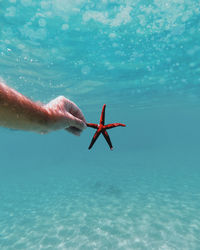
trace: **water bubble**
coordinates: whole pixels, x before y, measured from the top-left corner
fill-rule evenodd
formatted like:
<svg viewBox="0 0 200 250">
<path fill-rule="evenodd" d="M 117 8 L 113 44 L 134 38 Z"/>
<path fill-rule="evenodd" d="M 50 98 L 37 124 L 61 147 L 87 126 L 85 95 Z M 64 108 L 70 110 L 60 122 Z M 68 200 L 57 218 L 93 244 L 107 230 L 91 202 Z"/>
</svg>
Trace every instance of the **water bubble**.
<svg viewBox="0 0 200 250">
<path fill-rule="evenodd" d="M 32 0 L 21 0 L 21 2 L 24 6 L 28 6 L 32 4 Z"/>
<path fill-rule="evenodd" d="M 42 27 L 46 26 L 46 22 L 45 19 L 39 19 L 38 24 L 40 24 L 38 25 Z"/>
<path fill-rule="evenodd" d="M 89 72 L 90 74 L 90 67 L 88 66 L 84 66 L 84 68 L 83 66 L 81 70 L 82 74 L 87 75 Z"/>
<path fill-rule="evenodd" d="M 141 26 L 145 26 L 146 24 L 146 20 L 144 15 L 138 15 L 138 18 Z"/>
<path fill-rule="evenodd" d="M 12 43 L 8 40 L 3 41 L 7 44 L 8 44 Z"/>
<path fill-rule="evenodd" d="M 109 62 L 105 62 L 105 66 L 106 66 L 108 70 L 110 70 L 114 69 L 113 65 Z"/>
<path fill-rule="evenodd" d="M 120 56 L 125 56 L 125 53 L 123 51 L 117 50 L 115 53 L 115 55 Z"/>
<path fill-rule="evenodd" d="M 54 55 L 55 54 L 59 52 L 58 51 L 56 48 L 52 48 L 51 51 Z"/>
<path fill-rule="evenodd" d="M 62 30 L 68 30 L 69 29 L 69 25 L 67 24 L 63 24 L 62 26 Z"/>
<path fill-rule="evenodd" d="M 19 49 L 23 50 L 25 47 L 23 44 L 19 44 L 17 45 L 18 49 Z"/>
<path fill-rule="evenodd" d="M 113 43 L 112 45 L 113 47 L 117 47 L 120 46 L 116 43 Z"/>
<path fill-rule="evenodd" d="M 196 66 L 195 62 L 192 62 L 188 65 L 191 67 L 195 67 Z"/>
<path fill-rule="evenodd" d="M 144 30 L 143 30 L 140 28 L 139 28 L 135 31 L 139 34 L 144 34 L 145 33 Z"/>
<path fill-rule="evenodd" d="M 14 7 L 10 7 L 6 9 L 6 10 L 5 16 L 8 17 L 6 16 L 10 17 L 15 16 L 16 12 L 16 8 Z"/>
<path fill-rule="evenodd" d="M 116 37 L 116 33 L 113 32 L 109 34 L 109 38 L 115 38 Z"/>
<path fill-rule="evenodd" d="M 82 60 L 79 60 L 78 62 L 80 65 L 84 63 Z"/>
<path fill-rule="evenodd" d="M 42 1 L 41 4 L 41 8 L 45 9 L 49 9 L 50 7 L 50 2 L 44 1 Z"/>
</svg>

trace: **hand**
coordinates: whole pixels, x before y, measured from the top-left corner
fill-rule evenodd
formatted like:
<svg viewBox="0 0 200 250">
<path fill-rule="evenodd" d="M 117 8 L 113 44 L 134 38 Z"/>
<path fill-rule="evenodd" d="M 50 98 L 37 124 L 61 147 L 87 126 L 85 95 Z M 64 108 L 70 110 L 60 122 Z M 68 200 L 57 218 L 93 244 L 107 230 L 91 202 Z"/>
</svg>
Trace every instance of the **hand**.
<svg viewBox="0 0 200 250">
<path fill-rule="evenodd" d="M 87 127 L 86 125 L 86 121 L 83 114 L 76 104 L 71 101 L 63 96 L 59 96 L 44 106 L 48 111 L 50 113 L 51 119 L 49 130 L 50 129 L 54 130 L 59 129 L 65 129 L 69 132 L 75 135 L 80 135 L 83 130 Z"/>
</svg>

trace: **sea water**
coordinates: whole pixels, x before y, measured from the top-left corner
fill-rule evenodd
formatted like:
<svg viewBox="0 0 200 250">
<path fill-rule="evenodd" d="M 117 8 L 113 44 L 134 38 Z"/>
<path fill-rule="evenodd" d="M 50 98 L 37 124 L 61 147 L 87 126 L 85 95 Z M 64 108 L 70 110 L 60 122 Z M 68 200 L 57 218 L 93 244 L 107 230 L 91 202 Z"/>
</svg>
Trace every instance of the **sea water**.
<svg viewBox="0 0 200 250">
<path fill-rule="evenodd" d="M 149 1 L 135 0 L 101 0 L 0 0 L 0 78 L 8 85 L 35 101 L 46 103 L 59 95 L 63 95 L 76 103 L 82 110 L 88 122 L 98 123 L 103 103 L 107 104 L 106 111 L 106 123 L 121 122 L 127 124 L 126 128 L 119 127 L 108 131 L 114 147 L 112 152 L 101 135 L 89 152 L 88 147 L 95 130 L 87 128 L 79 138 L 64 131 L 59 131 L 44 135 L 0 128 L 0 250 L 77 249 L 166 249 L 196 250 L 200 249 L 200 90 L 200 6 L 198 0 L 153 0 Z"/>
</svg>

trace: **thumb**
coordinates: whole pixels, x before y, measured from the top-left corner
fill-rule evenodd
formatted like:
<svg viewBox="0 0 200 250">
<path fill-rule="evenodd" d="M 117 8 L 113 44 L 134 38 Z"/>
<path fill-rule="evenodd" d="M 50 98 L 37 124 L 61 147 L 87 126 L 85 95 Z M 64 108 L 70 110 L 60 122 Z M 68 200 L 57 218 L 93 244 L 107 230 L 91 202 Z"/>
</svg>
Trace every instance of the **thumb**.
<svg viewBox="0 0 200 250">
<path fill-rule="evenodd" d="M 80 119 L 76 117 L 71 114 L 68 113 L 67 116 L 67 123 L 69 127 L 74 127 L 82 131 L 83 130 L 87 127 L 85 122 L 84 122 Z"/>
</svg>

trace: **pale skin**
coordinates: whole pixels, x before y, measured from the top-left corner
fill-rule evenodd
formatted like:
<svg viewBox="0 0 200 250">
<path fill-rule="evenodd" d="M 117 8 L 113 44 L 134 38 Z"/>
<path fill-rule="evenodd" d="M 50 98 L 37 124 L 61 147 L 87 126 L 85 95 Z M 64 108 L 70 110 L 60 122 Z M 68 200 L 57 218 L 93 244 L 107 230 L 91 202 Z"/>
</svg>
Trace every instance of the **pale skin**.
<svg viewBox="0 0 200 250">
<path fill-rule="evenodd" d="M 69 132 L 75 135 L 80 135 L 82 131 L 86 128 L 86 121 L 83 114 L 76 104 L 67 99 L 63 96 L 59 96 L 50 102 L 45 105 L 38 103 L 34 102 L 26 97 L 15 90 L 9 87 L 5 83 L 0 82 L 0 126 L 15 129 L 32 131 L 43 134 L 52 131 L 61 129 L 65 129 Z"/>
</svg>

